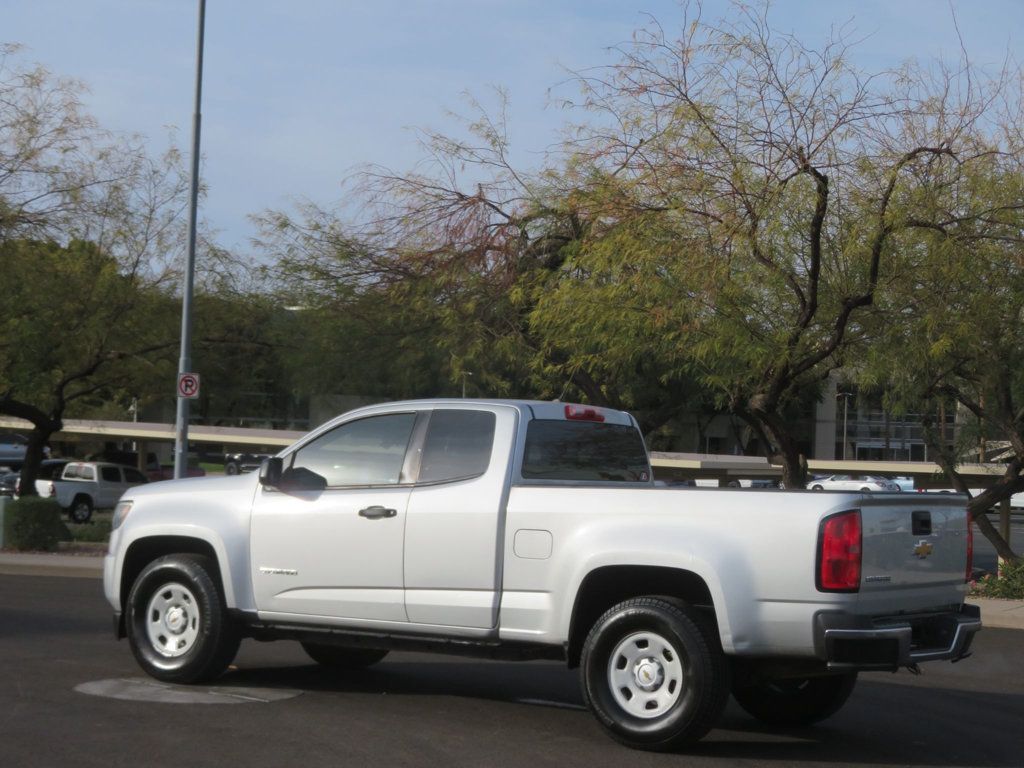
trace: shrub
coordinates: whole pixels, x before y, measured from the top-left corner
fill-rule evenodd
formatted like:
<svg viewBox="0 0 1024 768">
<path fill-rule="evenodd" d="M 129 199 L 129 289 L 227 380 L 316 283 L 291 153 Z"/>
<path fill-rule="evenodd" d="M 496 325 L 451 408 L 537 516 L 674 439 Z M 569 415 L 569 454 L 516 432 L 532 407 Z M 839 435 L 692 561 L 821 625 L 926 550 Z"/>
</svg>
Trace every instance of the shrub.
<svg viewBox="0 0 1024 768">
<path fill-rule="evenodd" d="M 972 584 L 971 595 L 989 598 L 1024 599 L 1024 560 L 1015 564 L 1003 563 L 1000 577 L 992 574 L 983 577 Z"/>
<path fill-rule="evenodd" d="M 4 515 L 5 543 L 15 550 L 34 550 L 53 551 L 57 546 L 58 541 L 70 540 L 71 536 L 61 519 L 62 509 L 55 500 L 36 497 L 24 497 L 11 502 L 6 506 Z"/>
</svg>

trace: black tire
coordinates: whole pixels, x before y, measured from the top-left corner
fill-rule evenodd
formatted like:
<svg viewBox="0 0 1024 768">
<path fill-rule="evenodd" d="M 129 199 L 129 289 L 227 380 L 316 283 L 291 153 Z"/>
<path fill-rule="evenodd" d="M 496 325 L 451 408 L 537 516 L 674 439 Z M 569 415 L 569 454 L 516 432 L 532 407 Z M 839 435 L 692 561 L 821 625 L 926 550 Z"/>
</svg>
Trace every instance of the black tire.
<svg viewBox="0 0 1024 768">
<path fill-rule="evenodd" d="M 729 687 L 729 668 L 713 624 L 687 604 L 669 598 L 649 596 L 631 599 L 614 606 L 595 623 L 584 644 L 581 660 L 581 684 L 585 701 L 599 722 L 614 739 L 632 748 L 663 752 L 699 740 L 716 724 L 728 699 Z M 612 682 L 615 675 L 621 678 L 618 683 Z"/>
<path fill-rule="evenodd" d="M 843 674 L 795 679 L 785 679 L 754 685 L 736 686 L 732 693 L 737 702 L 746 712 L 767 725 L 782 727 L 807 726 L 825 719 L 839 711 L 851 695 L 857 680 L 857 672 Z"/>
<path fill-rule="evenodd" d="M 364 669 L 382 660 L 388 653 L 387 649 L 355 648 L 336 645 L 301 642 L 302 647 L 305 651 L 314 661 L 323 666 L 335 669 L 348 670 L 355 670 Z"/>
<path fill-rule="evenodd" d="M 68 516 L 71 521 L 80 524 L 88 522 L 91 518 L 93 513 L 93 503 L 90 497 L 83 495 L 77 495 L 74 499 L 68 509 Z"/>
<path fill-rule="evenodd" d="M 872 489 L 867 487 L 862 487 L 860 490 L 861 492 L 866 493 L 870 493 Z"/>
<path fill-rule="evenodd" d="M 229 462 L 225 464 L 225 474 L 231 476 L 240 474 L 241 469 L 239 464 L 234 462 Z"/>
<path fill-rule="evenodd" d="M 816 484 L 812 486 L 811 490 L 814 491 L 821 491 L 825 489 L 820 484 Z"/>
<path fill-rule="evenodd" d="M 143 569 L 132 586 L 126 605 L 126 629 L 132 651 L 140 666 L 152 677 L 166 682 L 189 683 L 209 681 L 219 676 L 235 657 L 241 640 L 238 628 L 228 615 L 222 593 L 212 575 L 216 571 L 208 558 L 190 554 L 172 554 L 153 561 Z"/>
</svg>

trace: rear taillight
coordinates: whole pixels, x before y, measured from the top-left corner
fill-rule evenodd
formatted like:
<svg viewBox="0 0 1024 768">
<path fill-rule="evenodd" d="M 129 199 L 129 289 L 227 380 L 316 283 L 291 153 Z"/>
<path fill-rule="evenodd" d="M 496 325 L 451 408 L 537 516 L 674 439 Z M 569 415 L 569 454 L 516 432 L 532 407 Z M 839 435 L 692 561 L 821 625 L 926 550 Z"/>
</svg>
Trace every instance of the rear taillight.
<svg viewBox="0 0 1024 768">
<path fill-rule="evenodd" d="M 965 577 L 965 581 L 969 582 L 972 580 L 973 566 L 973 553 L 974 545 L 973 524 L 970 511 L 968 510 L 966 515 L 967 549 Z"/>
<path fill-rule="evenodd" d="M 822 521 L 819 532 L 817 587 L 820 591 L 839 592 L 855 592 L 859 590 L 861 573 L 862 549 L 862 536 L 861 515 L 859 509 L 830 516 Z"/>
<path fill-rule="evenodd" d="M 605 422 L 605 416 L 595 408 L 578 405 L 566 404 L 564 411 L 566 419 L 573 420 L 601 422 Z"/>
</svg>

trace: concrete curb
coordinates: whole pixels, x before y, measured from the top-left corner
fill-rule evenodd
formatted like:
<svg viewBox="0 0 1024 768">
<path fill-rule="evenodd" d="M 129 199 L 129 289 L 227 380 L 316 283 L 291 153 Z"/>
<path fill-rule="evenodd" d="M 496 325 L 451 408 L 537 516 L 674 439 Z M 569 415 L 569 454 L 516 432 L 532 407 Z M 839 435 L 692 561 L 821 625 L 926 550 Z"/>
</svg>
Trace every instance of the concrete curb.
<svg viewBox="0 0 1024 768">
<path fill-rule="evenodd" d="M 73 577 L 86 578 L 102 578 L 103 570 L 103 557 L 94 555 L 68 555 L 56 553 L 24 553 L 0 552 L 0 574 L 9 575 Z"/>
<path fill-rule="evenodd" d="M 0 552 L 0 574 L 9 575 L 77 577 L 84 578 L 103 578 L 103 557 L 99 555 L 70 555 L 55 553 L 24 553 Z M 980 606 L 983 625 L 990 628 L 1024 629 L 1024 600 L 1005 600 L 968 597 L 966 602 Z"/>
</svg>

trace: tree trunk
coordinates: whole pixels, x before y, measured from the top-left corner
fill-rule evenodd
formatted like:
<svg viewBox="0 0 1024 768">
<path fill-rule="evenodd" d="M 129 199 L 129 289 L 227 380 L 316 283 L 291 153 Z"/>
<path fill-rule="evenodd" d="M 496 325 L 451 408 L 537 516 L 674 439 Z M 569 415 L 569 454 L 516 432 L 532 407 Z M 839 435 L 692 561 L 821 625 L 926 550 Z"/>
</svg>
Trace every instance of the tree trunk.
<svg viewBox="0 0 1024 768">
<path fill-rule="evenodd" d="M 19 484 L 19 495 L 23 497 L 38 496 L 35 483 L 44 455 L 44 447 L 54 431 L 37 426 L 29 433 L 29 441 L 26 447 L 26 457 L 21 469 Z"/>
<path fill-rule="evenodd" d="M 62 429 L 63 425 L 60 412 L 48 415 L 35 406 L 11 398 L 9 393 L 0 397 L 0 413 L 29 421 L 33 424 L 33 429 L 29 434 L 29 441 L 26 447 L 26 454 L 19 478 L 19 494 L 24 497 L 37 495 L 35 483 L 44 454 L 44 448 L 52 434 Z"/>
</svg>

